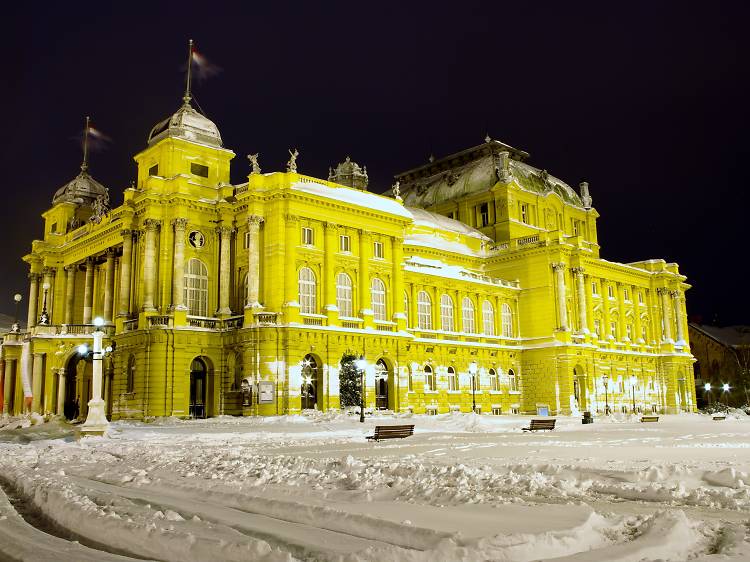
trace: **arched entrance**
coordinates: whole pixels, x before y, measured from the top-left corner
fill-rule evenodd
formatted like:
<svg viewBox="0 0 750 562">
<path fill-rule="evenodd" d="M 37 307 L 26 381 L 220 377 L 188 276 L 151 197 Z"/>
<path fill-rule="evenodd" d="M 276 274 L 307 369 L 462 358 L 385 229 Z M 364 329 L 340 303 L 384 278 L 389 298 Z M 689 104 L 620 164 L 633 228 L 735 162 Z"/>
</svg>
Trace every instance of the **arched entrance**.
<svg viewBox="0 0 750 562">
<path fill-rule="evenodd" d="M 73 420 L 86 417 L 88 410 L 88 403 L 91 398 L 92 386 L 92 366 L 90 362 L 85 360 L 80 354 L 75 353 L 68 359 L 65 369 L 65 386 L 64 393 L 63 414 L 67 420 Z"/>
<path fill-rule="evenodd" d="M 191 362 L 190 383 L 190 391 L 189 412 L 190 418 L 206 418 L 207 386 L 207 367 L 205 362 L 201 358 L 197 357 Z"/>
<path fill-rule="evenodd" d="M 320 367 L 314 356 L 307 354 L 302 361 L 301 380 L 301 409 L 314 409 L 318 407 L 319 401 Z"/>
<path fill-rule="evenodd" d="M 388 367 L 383 359 L 379 359 L 375 365 L 375 381 L 376 409 L 383 410 L 389 409 L 389 384 Z"/>
</svg>

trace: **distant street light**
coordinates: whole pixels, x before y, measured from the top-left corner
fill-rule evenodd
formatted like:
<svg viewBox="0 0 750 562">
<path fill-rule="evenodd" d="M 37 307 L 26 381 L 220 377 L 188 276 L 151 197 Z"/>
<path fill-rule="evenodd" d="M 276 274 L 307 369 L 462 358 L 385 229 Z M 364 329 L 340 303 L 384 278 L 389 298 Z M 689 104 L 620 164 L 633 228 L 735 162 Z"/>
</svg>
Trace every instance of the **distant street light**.
<svg viewBox="0 0 750 562">
<path fill-rule="evenodd" d="M 704 386 L 705 395 L 707 399 L 707 404 L 710 408 L 711 402 L 711 390 L 712 388 L 710 383 L 705 383 Z"/>
<path fill-rule="evenodd" d="M 469 372 L 471 376 L 472 401 L 472 412 L 476 413 L 475 389 L 476 387 L 475 381 L 475 377 L 477 372 L 477 366 L 476 361 L 472 361 L 469 365 Z"/>
<path fill-rule="evenodd" d="M 12 332 L 20 332 L 20 327 L 18 321 L 19 305 L 23 298 L 21 294 L 17 293 L 14 296 L 14 300 L 16 304 L 15 309 L 15 314 L 14 321 L 12 327 Z"/>
<path fill-rule="evenodd" d="M 360 422 L 364 423 L 365 396 L 365 371 L 367 366 L 367 362 L 362 354 L 358 360 L 355 360 L 355 364 L 356 368 L 360 371 L 361 381 L 361 389 L 360 412 Z"/>
<path fill-rule="evenodd" d="M 39 319 L 39 325 L 49 325 L 49 316 L 47 312 L 47 295 L 50 288 L 50 284 L 46 282 L 42 285 L 43 291 L 43 309 Z"/>
<path fill-rule="evenodd" d="M 608 394 L 608 384 L 609 376 L 605 374 L 606 375 L 602 375 L 602 379 L 605 391 L 605 415 L 609 415 Z"/>
<path fill-rule="evenodd" d="M 635 399 L 635 386 L 637 382 L 637 377 L 631 375 L 630 380 L 631 385 L 632 403 L 632 411 L 634 414 L 636 410 Z"/>
<path fill-rule="evenodd" d="M 729 408 L 728 403 L 729 396 L 730 386 L 727 382 L 722 385 L 723 392 L 725 396 L 725 402 L 727 409 Z"/>
</svg>

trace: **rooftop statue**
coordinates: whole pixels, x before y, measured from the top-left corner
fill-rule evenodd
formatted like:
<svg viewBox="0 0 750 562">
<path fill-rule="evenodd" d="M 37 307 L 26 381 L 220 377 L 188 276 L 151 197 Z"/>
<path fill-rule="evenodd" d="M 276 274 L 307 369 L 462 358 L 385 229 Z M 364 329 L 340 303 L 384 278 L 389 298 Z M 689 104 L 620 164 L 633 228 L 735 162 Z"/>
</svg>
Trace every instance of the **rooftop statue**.
<svg viewBox="0 0 750 562">
<path fill-rule="evenodd" d="M 261 169 L 259 165 L 259 153 L 254 153 L 256 154 L 251 154 L 247 155 L 248 160 L 249 160 L 252 167 L 251 174 L 252 175 L 261 173 Z"/>
<path fill-rule="evenodd" d="M 287 172 L 292 173 L 297 173 L 297 165 L 296 161 L 299 154 L 298 150 L 296 148 L 292 150 L 289 150 L 290 158 L 287 165 Z"/>
</svg>

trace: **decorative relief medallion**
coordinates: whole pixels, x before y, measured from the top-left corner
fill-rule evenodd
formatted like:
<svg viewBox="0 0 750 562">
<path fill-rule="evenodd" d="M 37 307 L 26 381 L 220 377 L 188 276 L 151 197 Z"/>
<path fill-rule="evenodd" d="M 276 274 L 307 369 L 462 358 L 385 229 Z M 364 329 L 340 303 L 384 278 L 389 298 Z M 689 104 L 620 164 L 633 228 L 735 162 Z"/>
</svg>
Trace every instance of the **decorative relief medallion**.
<svg viewBox="0 0 750 562">
<path fill-rule="evenodd" d="M 205 237 L 200 231 L 194 230 L 189 233 L 188 237 L 188 241 L 191 246 L 195 248 L 202 248 L 205 244 Z"/>
</svg>

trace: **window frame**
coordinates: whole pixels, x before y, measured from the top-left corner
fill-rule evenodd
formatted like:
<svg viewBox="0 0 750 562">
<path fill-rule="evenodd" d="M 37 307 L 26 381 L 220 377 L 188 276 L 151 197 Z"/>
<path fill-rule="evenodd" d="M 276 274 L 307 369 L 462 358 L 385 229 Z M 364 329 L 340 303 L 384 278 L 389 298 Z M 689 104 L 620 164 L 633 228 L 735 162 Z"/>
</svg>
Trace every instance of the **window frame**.
<svg viewBox="0 0 750 562">
<path fill-rule="evenodd" d="M 454 392 L 459 390 L 458 385 L 457 375 L 455 370 L 453 366 L 449 366 L 447 369 L 448 381 L 448 390 Z"/>
<path fill-rule="evenodd" d="M 347 273 L 342 271 L 336 275 L 336 305 L 339 312 L 339 316 L 348 317 L 352 317 L 354 308 L 353 295 L 353 282 L 351 278 Z M 343 278 L 347 280 L 342 284 Z"/>
<path fill-rule="evenodd" d="M 313 314 L 317 313 L 317 278 L 314 271 L 306 266 L 302 266 L 298 272 L 298 300 L 300 308 L 300 312 L 304 314 Z M 305 274 L 305 278 L 303 278 L 303 271 Z M 307 274 L 309 271 L 309 277 Z"/>
<path fill-rule="evenodd" d="M 192 316 L 208 317 L 209 303 L 208 269 L 204 262 L 197 258 L 191 258 L 186 265 L 183 280 L 183 296 L 184 302 L 188 309 L 188 314 Z M 197 268 L 197 273 L 193 270 Z"/>
<path fill-rule="evenodd" d="M 427 291 L 422 290 L 418 292 L 417 299 L 417 328 L 423 330 L 432 330 L 433 323 L 432 320 L 432 299 Z M 426 300 L 423 299 L 425 296 Z"/>
<path fill-rule="evenodd" d="M 314 246 L 315 242 L 314 229 L 311 227 L 303 226 L 301 230 L 301 239 L 302 245 L 307 246 Z"/>
<path fill-rule="evenodd" d="M 462 328 L 464 333 L 476 334 L 476 309 L 472 300 L 470 297 L 467 296 L 462 298 Z"/>
<path fill-rule="evenodd" d="M 452 297 L 446 293 L 442 293 L 440 299 L 440 321 L 441 331 L 448 332 L 455 332 L 454 303 Z"/>
<path fill-rule="evenodd" d="M 494 307 L 489 300 L 485 299 L 482 303 L 482 326 L 484 335 L 494 336 L 496 335 L 495 328 Z M 489 331 L 487 330 L 489 325 Z"/>
<path fill-rule="evenodd" d="M 384 245 L 382 242 L 378 241 L 374 241 L 373 244 L 373 257 L 376 259 L 384 259 Z"/>
<path fill-rule="evenodd" d="M 503 337 L 510 338 L 514 337 L 513 324 L 513 314 L 512 309 L 508 303 L 503 303 L 501 309 L 502 333 Z"/>
<path fill-rule="evenodd" d="M 424 380 L 425 387 L 425 391 L 437 391 L 436 376 L 435 371 L 430 364 L 426 364 L 423 369 L 425 377 L 425 382 Z"/>
<path fill-rule="evenodd" d="M 370 284 L 371 308 L 373 311 L 373 317 L 375 321 L 387 321 L 387 293 L 385 284 L 379 277 L 373 277 Z"/>
<path fill-rule="evenodd" d="M 339 237 L 339 253 L 351 253 L 351 237 L 345 234 L 341 234 Z"/>
</svg>

